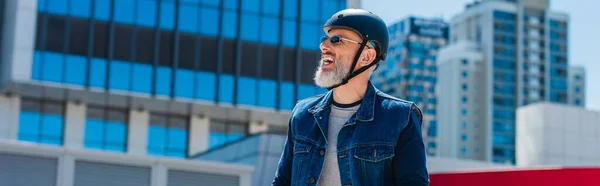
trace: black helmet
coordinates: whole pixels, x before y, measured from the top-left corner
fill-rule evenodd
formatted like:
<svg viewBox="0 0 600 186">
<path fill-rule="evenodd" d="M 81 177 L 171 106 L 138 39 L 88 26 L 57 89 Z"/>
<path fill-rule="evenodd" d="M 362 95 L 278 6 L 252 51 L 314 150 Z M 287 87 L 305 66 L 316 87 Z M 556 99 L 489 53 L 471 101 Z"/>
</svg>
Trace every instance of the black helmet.
<svg viewBox="0 0 600 186">
<path fill-rule="evenodd" d="M 369 11 L 360 9 L 345 9 L 334 14 L 331 18 L 327 20 L 323 27 L 323 32 L 328 33 L 331 29 L 342 28 L 353 30 L 362 37 L 361 45 L 355 56 L 354 60 L 349 73 L 348 77 L 345 78 L 341 84 L 328 88 L 331 89 L 347 83 L 349 79 L 361 73 L 372 66 L 377 64 L 381 60 L 385 60 L 387 54 L 389 43 L 389 35 L 387 26 L 383 20 L 378 16 Z M 370 64 L 354 72 L 354 68 L 362 51 L 367 43 L 371 43 L 377 52 L 374 61 Z"/>
</svg>

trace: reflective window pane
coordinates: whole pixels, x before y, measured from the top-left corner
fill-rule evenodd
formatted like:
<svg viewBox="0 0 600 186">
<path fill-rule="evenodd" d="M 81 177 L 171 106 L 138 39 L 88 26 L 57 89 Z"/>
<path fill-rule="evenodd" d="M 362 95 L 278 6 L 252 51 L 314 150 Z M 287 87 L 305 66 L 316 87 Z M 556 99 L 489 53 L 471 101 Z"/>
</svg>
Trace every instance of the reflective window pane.
<svg viewBox="0 0 600 186">
<path fill-rule="evenodd" d="M 199 71 L 201 72 L 196 72 L 196 81 L 195 90 L 196 98 L 201 100 L 214 101 L 216 97 L 216 75 L 213 73 Z"/>
<path fill-rule="evenodd" d="M 260 1 L 262 0 L 243 0 L 242 3 L 242 11 L 247 12 L 258 13 L 259 11 L 259 6 L 261 2 Z"/>
<path fill-rule="evenodd" d="M 48 12 L 53 14 L 66 15 L 67 15 L 67 6 L 68 8 L 67 0 L 46 0 L 46 7 Z"/>
<path fill-rule="evenodd" d="M 220 3 L 220 0 L 201 0 L 202 2 L 202 4 L 206 5 L 215 6 L 213 7 L 218 7 Z M 200 0 L 195 0 L 198 1 Z"/>
<path fill-rule="evenodd" d="M 273 80 L 264 80 L 264 79 L 259 81 L 259 86 L 258 90 L 261 91 L 257 94 L 259 95 L 258 105 L 264 107 L 272 108 L 276 108 L 277 88 L 277 82 Z"/>
<path fill-rule="evenodd" d="M 65 41 L 66 25 L 65 18 L 63 17 L 58 16 L 54 15 L 49 15 L 47 16 L 46 39 L 46 43 L 45 49 L 49 51 L 58 52 L 64 52 Z"/>
<path fill-rule="evenodd" d="M 148 64 L 133 64 L 132 69 L 133 67 L 132 82 L 133 80 L 132 87 L 132 91 L 137 92 L 147 93 L 151 93 L 152 83 L 152 65 Z"/>
<path fill-rule="evenodd" d="M 211 72 L 216 72 L 217 70 L 217 57 L 218 53 L 217 51 L 218 43 L 215 37 L 201 37 L 200 46 L 201 44 L 200 50 L 201 54 L 199 55 L 201 56 L 200 61 L 200 70 Z"/>
<path fill-rule="evenodd" d="M 218 33 L 218 28 L 219 14 L 218 9 L 214 8 L 211 8 L 204 7 L 200 8 L 200 14 L 201 19 L 200 26 L 200 34 L 211 36 L 216 36 Z"/>
<path fill-rule="evenodd" d="M 108 52 L 109 30 L 108 23 L 106 22 L 96 22 L 94 26 L 94 51 L 93 56 L 101 58 L 107 58 L 108 56 Z"/>
<path fill-rule="evenodd" d="M 285 81 L 292 82 L 296 79 L 295 77 L 297 69 L 296 57 L 297 57 L 295 49 L 288 48 L 284 48 L 283 75 L 283 80 Z"/>
<path fill-rule="evenodd" d="M 127 61 L 131 61 L 132 59 L 131 55 L 132 51 L 133 28 L 132 26 L 124 25 L 118 25 L 115 27 L 115 31 L 113 50 L 113 54 L 114 54 L 113 58 L 117 60 Z"/>
<path fill-rule="evenodd" d="M 199 17 L 198 14 L 198 9 L 197 5 L 180 5 L 179 8 L 178 24 L 180 32 L 196 33 L 198 28 L 198 22 L 197 18 Z"/>
<path fill-rule="evenodd" d="M 295 103 L 294 96 L 294 84 L 290 82 L 282 82 L 280 88 L 280 109 L 285 110 L 292 110 L 292 107 L 293 109 Z"/>
<path fill-rule="evenodd" d="M 103 88 L 105 87 L 106 71 L 106 67 L 107 63 L 105 59 L 92 58 L 90 61 L 90 69 L 94 69 L 89 71 L 91 72 L 90 73 L 89 78 L 90 76 L 89 83 L 88 81 L 90 87 Z"/>
<path fill-rule="evenodd" d="M 196 45 L 197 41 L 196 40 L 197 37 L 194 35 L 184 33 L 180 33 L 179 36 L 178 61 L 179 59 L 177 67 L 179 68 L 190 69 L 196 69 L 196 65 L 195 62 L 197 52 Z"/>
<path fill-rule="evenodd" d="M 236 46 L 236 41 L 232 40 L 225 39 L 223 43 L 222 58 L 222 72 L 226 74 L 235 74 L 236 64 L 236 51 L 237 47 Z M 252 63 L 251 61 L 255 62 L 256 61 L 256 57 L 255 54 L 253 59 L 246 59 L 244 55 L 244 51 L 247 47 L 246 43 L 245 42 L 242 46 L 242 64 L 247 62 Z M 247 71 L 242 70 L 242 74 Z M 254 47 L 254 54 L 256 53 Z M 253 67 L 254 70 L 257 67 Z"/>
<path fill-rule="evenodd" d="M 320 15 L 321 13 L 320 21 L 324 22 L 328 19 L 334 14 L 338 11 L 338 6 L 337 8 L 338 2 L 340 0 L 322 0 L 320 1 L 321 5 L 321 10 Z"/>
<path fill-rule="evenodd" d="M 137 10 L 136 21 L 137 25 L 148 27 L 153 27 L 156 23 L 156 15 L 157 17 L 156 10 L 157 2 L 154 0 L 138 0 L 137 6 Z"/>
<path fill-rule="evenodd" d="M 319 5 L 318 0 L 305 0 L 301 1 L 301 20 L 306 21 L 317 22 L 319 13 L 318 11 L 319 9 Z"/>
<path fill-rule="evenodd" d="M 175 96 L 178 97 L 193 98 L 194 96 L 194 71 L 185 69 L 177 69 L 175 73 Z"/>
<path fill-rule="evenodd" d="M 132 24 L 134 19 L 134 14 L 133 16 L 134 10 L 134 0 L 118 0 L 113 2 L 115 3 L 113 12 L 114 14 L 114 21 L 117 23 Z"/>
<path fill-rule="evenodd" d="M 91 0 L 70 0 L 70 8 L 69 6 L 70 11 L 69 11 L 71 16 L 78 17 L 87 18 L 90 16 Z"/>
<path fill-rule="evenodd" d="M 165 31 L 161 31 L 160 34 L 160 43 L 159 47 L 160 51 L 159 56 L 159 64 L 163 66 L 171 67 L 173 64 L 174 37 L 174 33 L 173 32 Z"/>
<path fill-rule="evenodd" d="M 139 27 L 137 28 L 136 29 L 136 40 L 135 49 L 136 53 L 134 61 L 139 62 L 150 64 L 154 63 L 153 62 L 154 54 L 154 49 L 155 33 L 154 29 Z"/>
<path fill-rule="evenodd" d="M 226 9 L 230 9 L 234 10 L 238 8 L 238 0 L 222 0 L 224 1 L 223 5 L 224 3 L 224 8 Z"/>
<path fill-rule="evenodd" d="M 258 41 L 258 32 L 259 20 L 260 22 L 258 15 L 252 14 L 242 14 L 241 21 L 240 20 L 241 26 L 241 30 L 243 30 L 244 31 L 240 33 L 240 38 L 247 41 L 252 41 L 254 42 Z"/>
<path fill-rule="evenodd" d="M 284 5 L 284 18 L 288 18 L 293 19 L 297 17 L 297 12 L 298 14 L 297 8 L 298 4 L 298 0 L 283 0 Z"/>
<path fill-rule="evenodd" d="M 86 73 L 87 59 L 81 56 L 73 56 L 69 55 L 66 59 L 66 64 L 65 66 L 66 70 L 65 79 L 65 83 L 73 84 L 82 86 L 85 85 L 86 75 Z"/>
<path fill-rule="evenodd" d="M 111 0 L 94 0 L 95 5 L 94 6 L 95 10 L 94 11 L 94 18 L 98 20 L 101 20 L 108 21 L 110 17 L 110 14 Z"/>
<path fill-rule="evenodd" d="M 262 18 L 261 27 L 261 42 L 271 44 L 278 44 L 279 42 L 279 20 L 275 17 L 264 17 Z"/>
<path fill-rule="evenodd" d="M 314 96 L 314 86 L 313 86 L 309 84 L 300 84 L 298 87 L 298 97 L 297 101 L 313 96 Z"/>
<path fill-rule="evenodd" d="M 301 23 L 300 28 L 300 47 L 306 49 L 318 49 L 319 43 L 319 39 L 317 33 L 319 32 L 317 32 L 319 28 L 314 24 L 308 23 Z"/>
<path fill-rule="evenodd" d="M 280 0 L 262 0 L 262 12 L 267 15 L 279 16 L 280 8 Z"/>
<path fill-rule="evenodd" d="M 168 67 L 159 66 L 158 68 L 157 66 L 157 73 L 155 77 L 156 87 L 156 91 L 155 89 L 157 95 L 170 96 L 171 90 L 171 86 L 172 68 Z"/>
<path fill-rule="evenodd" d="M 63 72 L 64 59 L 64 55 L 62 54 L 50 52 L 46 52 L 41 62 L 42 68 L 42 80 L 56 82 L 62 82 L 64 73 Z"/>
<path fill-rule="evenodd" d="M 233 98 L 234 92 L 233 94 L 234 77 L 231 75 L 224 74 L 220 76 L 219 83 L 219 102 L 227 103 L 231 103 L 233 102 Z"/>
<path fill-rule="evenodd" d="M 175 7 L 174 2 L 166 1 L 161 1 L 159 21 L 160 21 L 159 27 L 162 29 L 172 30 L 174 27 Z"/>
<path fill-rule="evenodd" d="M 222 36 L 226 38 L 233 39 L 235 39 L 237 36 L 237 24 L 238 26 L 237 19 L 237 12 L 231 11 L 224 11 L 223 14 L 222 32 Z"/>
<path fill-rule="evenodd" d="M 262 57 L 262 62 L 259 68 L 261 71 L 261 78 L 265 78 L 273 80 L 277 80 L 279 69 L 278 71 L 279 65 L 278 59 L 279 54 L 278 51 L 278 47 L 274 45 L 262 45 L 262 54 L 261 59 Z"/>
<path fill-rule="evenodd" d="M 131 63 L 123 61 L 122 61 L 115 60 L 111 62 L 110 67 L 109 85 L 109 89 L 122 90 L 126 90 L 124 91 L 130 90 L 130 84 L 131 76 L 130 78 L 131 67 Z"/>
<path fill-rule="evenodd" d="M 257 82 L 255 78 L 245 77 L 242 76 L 238 78 L 238 91 L 237 98 L 238 104 L 245 105 L 255 105 L 256 103 L 256 84 Z"/>
<path fill-rule="evenodd" d="M 254 43 L 253 43 L 246 42 L 242 43 L 242 54 L 241 75 L 244 76 L 253 77 L 257 77 L 257 68 L 259 68 L 257 58 L 257 51 L 258 47 L 259 46 Z M 263 66 L 265 65 L 260 65 Z"/>
</svg>

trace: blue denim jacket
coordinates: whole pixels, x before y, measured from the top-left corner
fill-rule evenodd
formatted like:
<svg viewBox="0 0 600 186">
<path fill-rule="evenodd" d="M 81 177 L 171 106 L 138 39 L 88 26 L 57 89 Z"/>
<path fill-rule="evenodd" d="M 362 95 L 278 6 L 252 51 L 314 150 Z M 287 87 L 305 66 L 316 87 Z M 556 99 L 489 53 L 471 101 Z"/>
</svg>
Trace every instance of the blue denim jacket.
<svg viewBox="0 0 600 186">
<path fill-rule="evenodd" d="M 378 90 L 370 83 L 359 108 L 350 118 L 338 134 L 337 153 L 342 185 L 351 185 L 355 186 L 366 185 L 405 185 L 416 186 L 429 185 L 429 178 L 426 166 L 426 158 L 425 149 L 421 132 L 422 118 L 422 112 L 414 103 L 395 98 Z M 324 165 L 327 143 L 328 124 L 332 91 L 299 101 L 294 108 L 290 117 L 287 138 L 272 185 L 317 185 Z"/>
</svg>

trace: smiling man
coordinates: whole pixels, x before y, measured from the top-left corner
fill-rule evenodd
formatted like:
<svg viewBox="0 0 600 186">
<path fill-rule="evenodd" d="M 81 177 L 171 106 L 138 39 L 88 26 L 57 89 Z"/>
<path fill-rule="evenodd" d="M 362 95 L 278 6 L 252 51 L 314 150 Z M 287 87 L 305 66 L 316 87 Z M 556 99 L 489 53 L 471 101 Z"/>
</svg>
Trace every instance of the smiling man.
<svg viewBox="0 0 600 186">
<path fill-rule="evenodd" d="M 424 143 L 421 135 L 422 115 L 421 111 L 414 103 L 396 98 L 383 93 L 371 84 L 370 78 L 378 62 L 385 60 L 388 48 L 388 37 L 387 27 L 381 18 L 368 11 L 357 9 L 346 9 L 335 14 L 326 22 L 323 28 L 326 37 L 322 38 L 320 46 L 322 57 L 314 78 L 316 85 L 330 89 L 327 93 L 311 97 L 298 102 L 292 111 L 286 141 L 272 185 L 317 185 L 321 186 L 348 185 L 399 185 L 420 186 L 429 184 Z"/>
</svg>

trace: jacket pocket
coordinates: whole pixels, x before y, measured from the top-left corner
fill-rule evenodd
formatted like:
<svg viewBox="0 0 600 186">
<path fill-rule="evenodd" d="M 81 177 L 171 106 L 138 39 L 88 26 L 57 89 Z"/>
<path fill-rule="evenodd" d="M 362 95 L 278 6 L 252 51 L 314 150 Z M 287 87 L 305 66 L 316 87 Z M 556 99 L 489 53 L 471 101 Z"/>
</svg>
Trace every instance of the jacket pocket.
<svg viewBox="0 0 600 186">
<path fill-rule="evenodd" d="M 295 143 L 293 151 L 294 154 L 302 154 L 309 153 L 311 149 L 312 149 L 314 145 L 306 141 L 302 140 L 295 140 Z"/>
<path fill-rule="evenodd" d="M 392 158 L 395 155 L 394 150 L 394 146 L 390 145 L 370 145 L 368 146 L 361 146 L 356 148 L 355 150 L 354 157 L 360 160 L 366 161 L 369 162 L 379 162 L 388 159 Z"/>
</svg>

